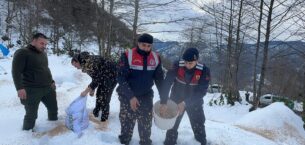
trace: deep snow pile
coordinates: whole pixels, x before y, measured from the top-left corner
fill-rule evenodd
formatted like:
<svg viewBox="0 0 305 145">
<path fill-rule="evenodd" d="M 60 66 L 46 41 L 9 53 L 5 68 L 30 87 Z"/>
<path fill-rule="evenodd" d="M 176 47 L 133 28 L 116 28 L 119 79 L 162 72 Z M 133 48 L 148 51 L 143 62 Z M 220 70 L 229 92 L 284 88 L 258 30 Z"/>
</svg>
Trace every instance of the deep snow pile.
<svg viewBox="0 0 305 145">
<path fill-rule="evenodd" d="M 263 136 L 267 138 L 275 141 L 279 144 L 287 144 L 291 145 L 298 144 L 305 144 L 305 132 L 303 128 L 303 123 L 302 119 L 286 106 L 282 103 L 277 102 L 270 105 L 266 107 L 250 113 L 245 115 L 240 119 L 235 122 L 235 126 L 236 125 L 246 130 L 254 132 Z"/>
</svg>

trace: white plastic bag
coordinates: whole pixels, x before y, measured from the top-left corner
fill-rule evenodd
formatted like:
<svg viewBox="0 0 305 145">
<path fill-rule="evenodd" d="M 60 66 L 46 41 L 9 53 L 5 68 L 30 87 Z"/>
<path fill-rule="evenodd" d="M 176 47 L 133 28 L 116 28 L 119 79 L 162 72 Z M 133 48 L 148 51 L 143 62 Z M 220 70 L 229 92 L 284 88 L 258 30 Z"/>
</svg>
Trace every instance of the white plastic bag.
<svg viewBox="0 0 305 145">
<path fill-rule="evenodd" d="M 78 97 L 72 102 L 66 110 L 66 114 L 67 114 L 65 121 L 66 126 L 78 135 L 79 138 L 82 134 L 82 131 L 88 127 L 89 123 L 89 119 L 88 112 L 86 108 L 86 105 L 87 97 Z"/>
</svg>

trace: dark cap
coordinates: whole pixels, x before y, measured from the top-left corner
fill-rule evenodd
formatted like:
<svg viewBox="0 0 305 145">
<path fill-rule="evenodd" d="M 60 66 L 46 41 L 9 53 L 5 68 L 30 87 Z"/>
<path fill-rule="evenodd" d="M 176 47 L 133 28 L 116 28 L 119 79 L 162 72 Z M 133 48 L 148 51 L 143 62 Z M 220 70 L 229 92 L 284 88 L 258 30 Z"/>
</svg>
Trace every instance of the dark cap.
<svg viewBox="0 0 305 145">
<path fill-rule="evenodd" d="M 151 34 L 143 33 L 145 34 L 140 35 L 138 39 L 138 42 L 147 43 L 152 44 L 153 42 L 153 36 L 149 35 Z"/>
<path fill-rule="evenodd" d="M 188 62 L 192 61 L 195 61 L 199 59 L 199 53 L 197 49 L 195 48 L 188 48 L 188 50 L 187 48 L 183 54 L 183 60 L 186 61 L 190 61 Z"/>
</svg>

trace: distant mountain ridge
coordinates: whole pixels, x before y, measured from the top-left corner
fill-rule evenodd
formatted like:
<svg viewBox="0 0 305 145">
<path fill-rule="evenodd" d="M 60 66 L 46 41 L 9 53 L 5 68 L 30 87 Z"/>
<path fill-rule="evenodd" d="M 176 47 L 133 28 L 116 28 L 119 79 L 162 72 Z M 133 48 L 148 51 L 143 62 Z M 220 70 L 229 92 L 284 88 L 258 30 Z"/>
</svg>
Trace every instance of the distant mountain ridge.
<svg viewBox="0 0 305 145">
<path fill-rule="evenodd" d="M 177 58 L 177 55 L 181 55 L 183 53 L 183 49 L 185 49 L 188 45 L 188 43 L 184 42 L 183 43 L 175 41 L 166 41 L 164 42 L 157 39 L 155 39 L 154 42 L 154 48 L 157 52 L 170 59 L 171 61 L 173 58 Z M 270 41 L 269 44 L 269 55 L 272 56 L 277 54 L 278 53 L 288 53 L 292 54 L 292 55 L 298 51 L 304 52 L 305 46 L 305 42 L 299 41 Z M 256 44 L 245 44 L 243 45 L 244 49 L 243 55 L 249 55 L 254 57 L 256 46 Z M 213 54 L 214 53 L 216 53 L 216 49 L 210 46 L 215 46 L 215 45 L 208 46 L 203 43 L 201 45 L 204 49 L 200 51 L 208 51 Z M 262 55 L 263 46 L 264 42 L 261 42 L 260 55 Z M 226 48 L 226 45 L 222 46 L 223 50 L 227 49 Z M 294 56 L 291 57 L 294 58 Z M 203 53 L 205 52 L 200 52 Z"/>
</svg>

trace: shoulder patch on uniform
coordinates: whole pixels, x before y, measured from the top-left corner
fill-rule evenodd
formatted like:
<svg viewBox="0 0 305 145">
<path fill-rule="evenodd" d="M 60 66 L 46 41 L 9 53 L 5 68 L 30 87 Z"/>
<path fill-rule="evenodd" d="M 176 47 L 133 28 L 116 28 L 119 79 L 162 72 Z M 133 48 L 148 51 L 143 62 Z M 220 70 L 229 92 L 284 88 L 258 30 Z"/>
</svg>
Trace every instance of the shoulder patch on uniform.
<svg viewBox="0 0 305 145">
<path fill-rule="evenodd" d="M 181 60 L 179 62 L 179 66 L 184 66 L 185 65 L 185 61 Z"/>
<path fill-rule="evenodd" d="M 200 63 L 197 63 L 197 65 L 203 67 L 204 65 Z"/>
<path fill-rule="evenodd" d="M 203 70 L 203 67 L 201 66 L 196 65 L 196 68 L 200 70 Z"/>
<path fill-rule="evenodd" d="M 196 68 L 200 70 L 204 70 L 203 69 L 205 65 L 200 63 L 197 63 Z"/>
</svg>

